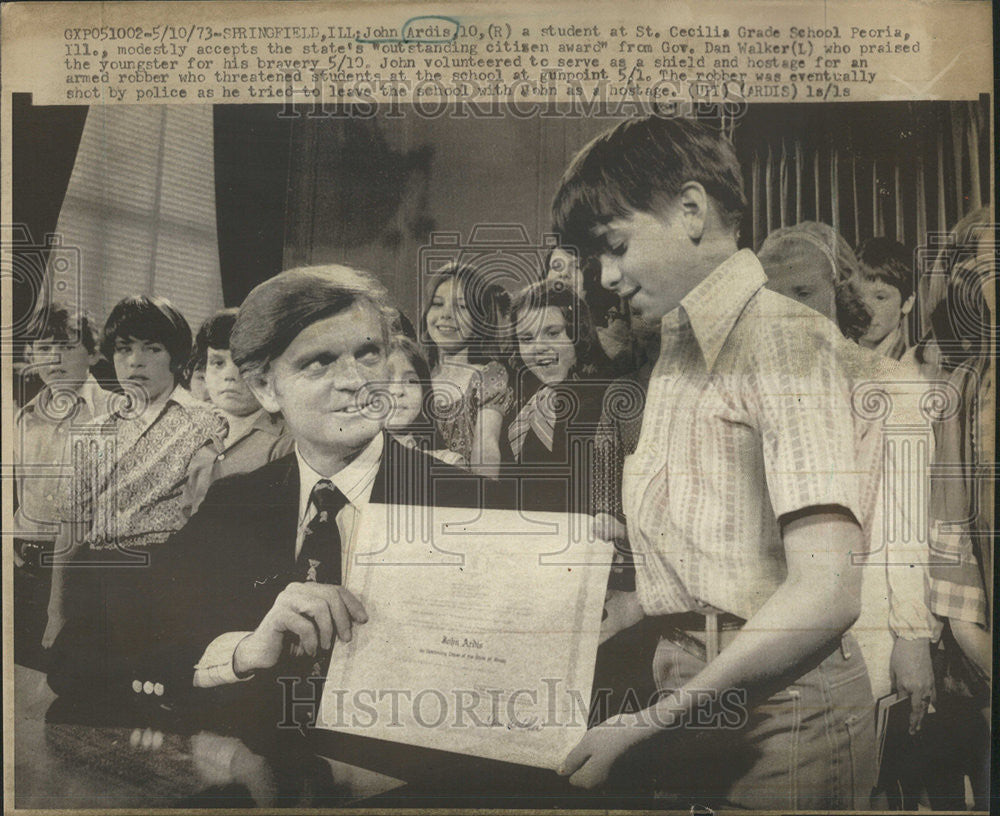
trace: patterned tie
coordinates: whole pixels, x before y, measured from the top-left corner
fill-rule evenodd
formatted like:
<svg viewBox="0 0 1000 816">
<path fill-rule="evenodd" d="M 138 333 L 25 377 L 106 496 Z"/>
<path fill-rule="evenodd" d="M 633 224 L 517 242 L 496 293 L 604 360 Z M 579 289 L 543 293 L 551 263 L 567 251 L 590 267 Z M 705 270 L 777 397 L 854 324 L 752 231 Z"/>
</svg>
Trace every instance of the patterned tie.
<svg viewBox="0 0 1000 816">
<path fill-rule="evenodd" d="M 324 479 L 317 482 L 310 495 L 310 502 L 316 509 L 316 514 L 305 529 L 300 553 L 297 562 L 297 570 L 302 580 L 334 584 L 341 584 L 341 538 L 335 517 L 348 502 L 343 493 L 328 480 Z"/>
</svg>

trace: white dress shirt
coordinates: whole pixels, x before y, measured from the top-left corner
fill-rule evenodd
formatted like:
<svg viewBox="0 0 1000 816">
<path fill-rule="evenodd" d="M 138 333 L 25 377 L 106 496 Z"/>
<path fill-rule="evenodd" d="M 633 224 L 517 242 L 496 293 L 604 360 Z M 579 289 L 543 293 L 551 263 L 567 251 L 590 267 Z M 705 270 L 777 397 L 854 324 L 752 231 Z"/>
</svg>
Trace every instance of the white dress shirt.
<svg viewBox="0 0 1000 816">
<path fill-rule="evenodd" d="M 311 492 L 319 480 L 328 479 L 344 494 L 348 502 L 337 515 L 336 519 L 342 542 L 342 574 L 346 574 L 346 569 L 349 561 L 351 539 L 358 513 L 369 502 L 384 448 L 384 435 L 379 432 L 354 460 L 335 474 L 326 476 L 316 471 L 304 458 L 296 445 L 295 452 L 299 470 L 300 485 L 298 519 L 295 547 L 296 559 L 301 549 L 305 529 L 317 512 L 310 500 Z M 239 631 L 224 633 L 211 642 L 195 667 L 193 685 L 199 688 L 207 688 L 250 679 L 237 677 L 233 669 L 233 656 L 238 643 L 253 632 Z"/>
</svg>

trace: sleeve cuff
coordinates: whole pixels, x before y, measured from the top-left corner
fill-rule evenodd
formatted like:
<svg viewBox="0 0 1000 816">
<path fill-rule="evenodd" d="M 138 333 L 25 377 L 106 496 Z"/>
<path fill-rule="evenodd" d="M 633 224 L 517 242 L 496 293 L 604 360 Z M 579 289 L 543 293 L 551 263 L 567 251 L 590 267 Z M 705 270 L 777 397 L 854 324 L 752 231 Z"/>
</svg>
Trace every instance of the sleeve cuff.
<svg viewBox="0 0 1000 816">
<path fill-rule="evenodd" d="M 253 675 L 243 678 L 237 676 L 234 671 L 233 660 L 236 647 L 243 639 L 253 632 L 236 631 L 223 634 L 211 642 L 195 666 L 193 684 L 197 688 L 209 688 L 229 684 L 239 683 L 251 679 Z"/>
</svg>

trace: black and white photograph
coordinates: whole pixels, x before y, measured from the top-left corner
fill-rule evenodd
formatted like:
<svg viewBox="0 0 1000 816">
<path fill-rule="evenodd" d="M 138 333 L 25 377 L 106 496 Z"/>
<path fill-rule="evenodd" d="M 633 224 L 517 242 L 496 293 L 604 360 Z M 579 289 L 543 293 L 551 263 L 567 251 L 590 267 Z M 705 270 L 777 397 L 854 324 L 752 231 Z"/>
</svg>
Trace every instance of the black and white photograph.
<svg viewBox="0 0 1000 816">
<path fill-rule="evenodd" d="M 10 811 L 91 812 L 222 809 L 390 811 L 987 812 L 997 807 L 992 741 L 996 326 L 995 103 L 990 93 L 871 101 L 759 99 L 734 83 L 721 99 L 618 98 L 612 84 L 596 103 L 252 99 L 51 103 L 29 88 L 5 87 L 4 527 L 5 783 Z M 375 29 L 348 35 L 404 69 L 409 35 Z M 122 71 L 156 70 L 119 56 Z M 721 36 L 686 24 L 683 37 Z M 438 43 L 433 20 L 420 42 Z"/>
</svg>

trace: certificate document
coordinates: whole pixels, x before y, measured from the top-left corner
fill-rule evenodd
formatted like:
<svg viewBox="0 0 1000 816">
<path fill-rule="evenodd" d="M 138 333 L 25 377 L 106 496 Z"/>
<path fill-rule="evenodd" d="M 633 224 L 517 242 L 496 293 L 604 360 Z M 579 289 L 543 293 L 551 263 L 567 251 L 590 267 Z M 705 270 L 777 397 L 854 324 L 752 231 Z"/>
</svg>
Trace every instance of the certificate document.
<svg viewBox="0 0 1000 816">
<path fill-rule="evenodd" d="M 613 545 L 591 538 L 588 516 L 551 513 L 523 514 L 512 511 L 405 507 L 371 504 L 360 512 L 344 584 L 365 604 L 370 621 L 354 628 L 351 643 L 338 642 L 333 652 L 317 722 L 318 727 L 453 752 L 554 769 L 586 730 L 598 638 Z"/>
</svg>

